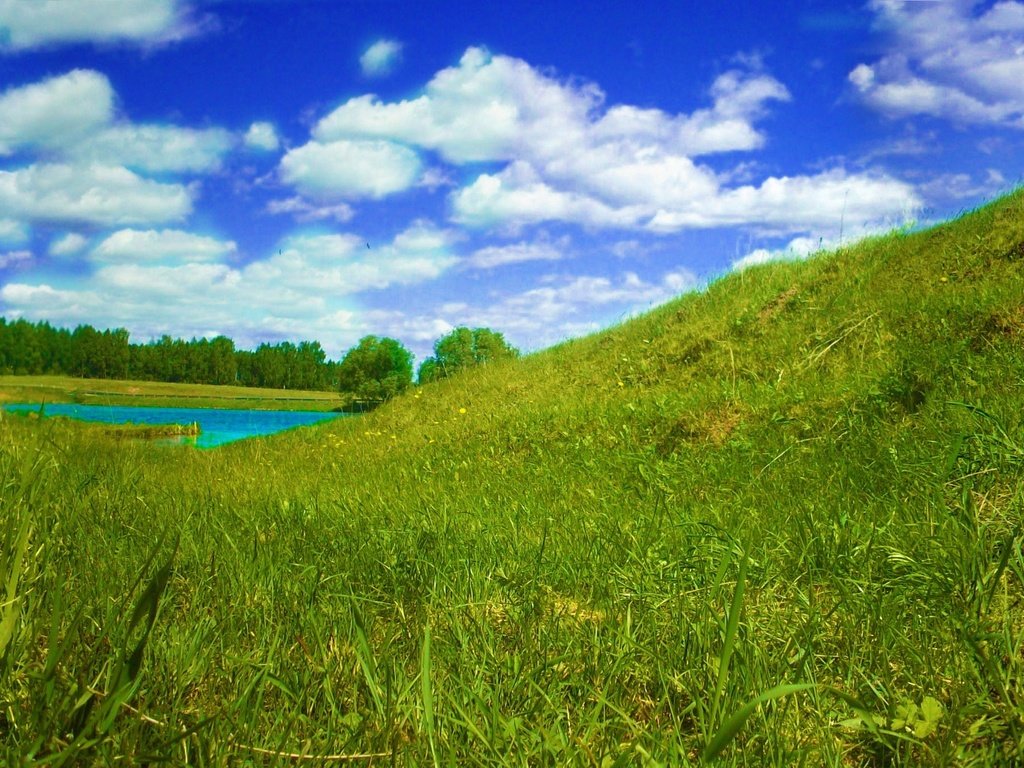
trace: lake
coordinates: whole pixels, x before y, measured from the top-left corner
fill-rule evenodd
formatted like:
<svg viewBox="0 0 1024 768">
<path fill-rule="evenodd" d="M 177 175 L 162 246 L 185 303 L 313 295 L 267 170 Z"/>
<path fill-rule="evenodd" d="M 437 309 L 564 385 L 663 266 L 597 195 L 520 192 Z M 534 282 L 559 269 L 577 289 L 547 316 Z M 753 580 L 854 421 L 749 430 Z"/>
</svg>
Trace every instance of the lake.
<svg viewBox="0 0 1024 768">
<path fill-rule="evenodd" d="M 293 428 L 310 425 L 338 417 L 345 414 L 304 411 L 277 411 L 129 406 L 87 405 L 60 403 L 46 403 L 44 413 L 48 416 L 63 416 L 86 421 L 119 424 L 129 423 L 150 425 L 187 424 L 198 423 L 201 429 L 198 437 L 181 438 L 180 440 L 204 449 L 251 437 L 266 435 Z M 39 404 L 10 404 L 3 406 L 5 410 L 21 412 L 40 410 Z"/>
</svg>

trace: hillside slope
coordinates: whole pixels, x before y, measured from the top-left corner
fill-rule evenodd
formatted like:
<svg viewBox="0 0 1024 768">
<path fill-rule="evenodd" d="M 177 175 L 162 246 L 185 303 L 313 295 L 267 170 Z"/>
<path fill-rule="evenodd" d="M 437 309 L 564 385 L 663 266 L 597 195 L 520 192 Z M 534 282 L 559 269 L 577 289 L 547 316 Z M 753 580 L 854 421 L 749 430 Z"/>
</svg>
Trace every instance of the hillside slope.
<svg viewBox="0 0 1024 768">
<path fill-rule="evenodd" d="M 1024 607 L 1021 507 L 1024 483 L 1024 196 L 1019 192 L 933 230 L 881 237 L 803 262 L 771 264 L 736 273 L 606 332 L 421 388 L 367 416 L 203 453 L 110 442 L 86 428 L 2 422 L 3 504 L 33 524 L 16 635 L 3 667 L 10 713 L 0 732 L 12 755 L 82 748 L 94 755 L 157 753 L 182 762 L 199 753 L 215 764 L 230 754 L 274 765 L 300 755 L 375 755 L 404 764 L 512 764 L 679 765 L 712 758 L 743 765 L 1010 764 L 1024 754 Z M 180 538 L 140 669 L 130 688 L 118 688 L 119 648 L 135 648 L 174 536 Z M 68 637 L 48 687 L 42 651 Z M 75 679 L 98 690 L 84 716 Z M 66 719 L 99 743 L 68 741 Z M 169 537 L 147 562 L 160 533 Z M 80 606 L 89 623 L 70 620 Z"/>
</svg>

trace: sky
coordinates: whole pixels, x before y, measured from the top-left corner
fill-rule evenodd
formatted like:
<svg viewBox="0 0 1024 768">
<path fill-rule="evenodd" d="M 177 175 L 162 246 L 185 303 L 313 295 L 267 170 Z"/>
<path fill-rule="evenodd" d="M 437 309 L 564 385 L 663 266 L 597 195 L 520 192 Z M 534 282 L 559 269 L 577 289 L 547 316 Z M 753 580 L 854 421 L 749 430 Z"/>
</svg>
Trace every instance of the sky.
<svg viewBox="0 0 1024 768">
<path fill-rule="evenodd" d="M 335 360 L 367 334 L 396 337 L 423 359 L 436 339 L 455 326 L 491 327 L 526 352 L 601 329 L 735 270 L 773 259 L 792 259 L 869 234 L 942 221 L 1021 184 L 1024 146 L 1024 1 L 788 2 L 500 2 L 361 0 L 0 0 L 0 314 L 68 327 L 127 328 L 134 341 L 228 335 L 243 349 L 265 342 L 318 340 Z"/>
</svg>

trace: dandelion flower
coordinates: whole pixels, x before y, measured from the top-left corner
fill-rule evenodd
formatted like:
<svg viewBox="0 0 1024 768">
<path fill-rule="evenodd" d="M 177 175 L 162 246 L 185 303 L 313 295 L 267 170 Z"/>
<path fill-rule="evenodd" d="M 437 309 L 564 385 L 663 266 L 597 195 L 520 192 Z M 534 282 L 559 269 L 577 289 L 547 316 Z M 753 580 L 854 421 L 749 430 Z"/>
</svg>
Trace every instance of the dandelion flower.
<svg viewBox="0 0 1024 768">
<path fill-rule="evenodd" d="M 459 413 L 461 414 L 465 414 L 467 413 L 467 409 L 463 407 L 459 409 Z"/>
</svg>

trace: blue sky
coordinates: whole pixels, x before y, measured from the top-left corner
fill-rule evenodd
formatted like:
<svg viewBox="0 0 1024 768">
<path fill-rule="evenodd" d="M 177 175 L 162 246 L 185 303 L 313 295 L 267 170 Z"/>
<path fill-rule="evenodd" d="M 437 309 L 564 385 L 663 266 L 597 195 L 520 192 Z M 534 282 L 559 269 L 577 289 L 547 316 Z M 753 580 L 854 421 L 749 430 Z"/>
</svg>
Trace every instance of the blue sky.
<svg viewBox="0 0 1024 768">
<path fill-rule="evenodd" d="M 456 325 L 490 326 L 527 351 L 606 326 L 736 268 L 774 258 L 791 258 L 869 233 L 946 218 L 1018 185 L 1024 156 L 1024 2 L 924 2 L 640 3 L 395 2 L 376 0 L 0 0 L 0 313 L 67 326 L 126 327 L 137 342 L 155 337 L 228 335 L 244 348 L 266 341 L 317 339 L 336 358 L 365 334 L 394 335 L 422 358 L 436 338 Z"/>
</svg>

